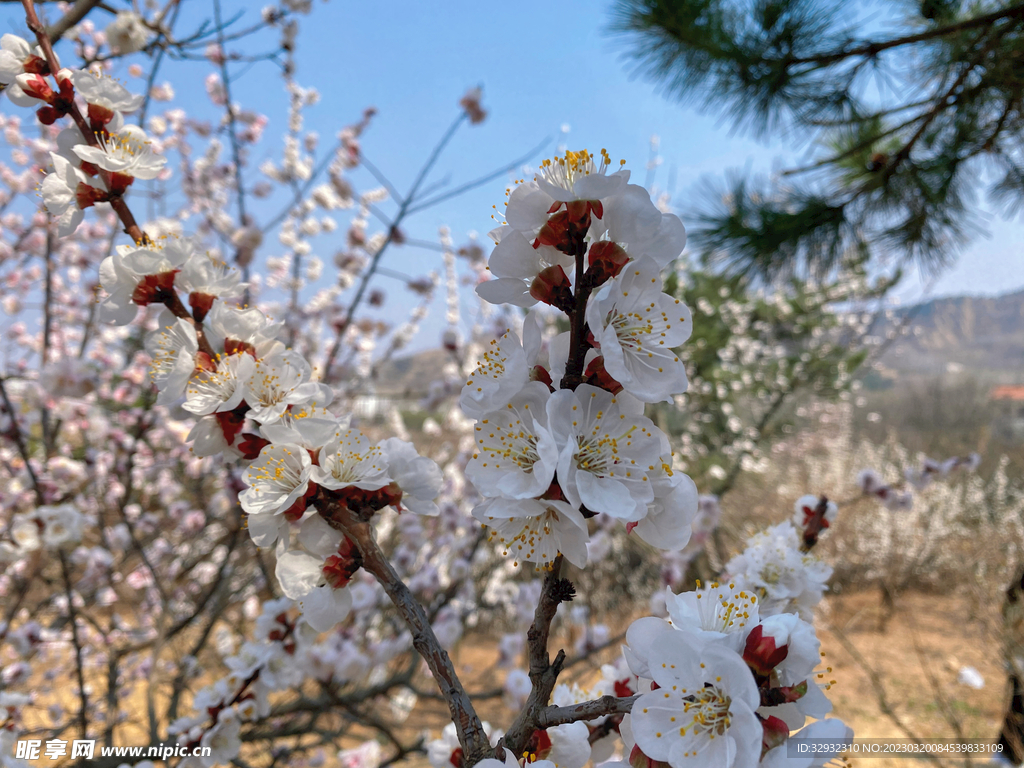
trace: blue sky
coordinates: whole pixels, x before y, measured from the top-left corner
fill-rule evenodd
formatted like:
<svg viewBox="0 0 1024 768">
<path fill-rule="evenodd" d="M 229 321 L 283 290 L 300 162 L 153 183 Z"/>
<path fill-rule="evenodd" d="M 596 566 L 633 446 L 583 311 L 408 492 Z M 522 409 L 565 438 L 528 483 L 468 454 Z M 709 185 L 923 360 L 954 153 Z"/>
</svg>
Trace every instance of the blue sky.
<svg viewBox="0 0 1024 768">
<path fill-rule="evenodd" d="M 457 113 L 457 101 L 468 87 L 482 84 L 489 117 L 483 125 L 464 127 L 438 164 L 434 178 L 450 177 L 452 186 L 512 160 L 548 136 L 576 148 L 607 148 L 614 158 L 626 158 L 636 180 L 643 184 L 651 134 L 660 136 L 662 161 L 654 183 L 669 190 L 682 210 L 693 205 L 699 179 L 735 168 L 765 173 L 794 162 L 803 150 L 782 138 L 767 144 L 733 133 L 725 122 L 664 98 L 650 82 L 631 76 L 623 41 L 609 36 L 610 2 L 524 0 L 516 3 L 390 1 L 358 3 L 316 0 L 312 14 L 301 18 L 297 81 L 320 89 L 321 102 L 306 111 L 307 127 L 319 131 L 326 148 L 340 128 L 357 120 L 364 107 L 375 106 L 379 112 L 363 141 L 364 153 L 401 191 L 408 188 L 427 153 Z M 987 224 L 991 237 L 978 237 L 953 267 L 935 278 L 930 295 L 991 294 L 1024 287 L 1024 225 L 993 217 Z M 433 241 L 440 224 L 451 226 L 456 243 L 464 241 L 468 232 L 489 230 L 492 204 L 501 204 L 507 181 L 500 180 L 409 219 L 407 235 Z M 276 68 L 262 63 L 250 69 L 235 85 L 235 100 L 272 117 L 266 135 L 253 154 L 249 176 L 265 157 L 279 157 L 287 103 Z M 174 106 L 215 116 L 203 93 L 189 89 L 211 70 L 209 63 L 172 63 L 164 70 L 178 91 Z M 402 247 L 387 255 L 388 267 L 416 275 L 441 266 L 438 253 Z M 211 14 L 209 2 L 192 0 L 184 5 L 182 31 L 188 31 Z M 912 275 L 898 295 L 907 302 L 923 296 L 923 281 Z M 224 0 L 225 17 L 244 9 L 252 20 L 259 4 Z M 6 29 L 19 29 L 18 6 L 11 4 L 0 18 Z M 380 285 L 395 296 L 406 294 L 394 281 L 381 276 Z M 317 251 L 328 263 L 335 247 L 321 239 Z M 361 189 L 377 185 L 362 171 L 353 177 Z M 432 345 L 436 335 L 429 326 L 416 346 Z M 98 10 L 94 17 L 101 26 L 107 21 Z M 131 79 L 129 85 L 142 88 L 142 80 Z M 563 139 L 559 133 L 564 125 L 571 129 Z"/>
<path fill-rule="evenodd" d="M 362 104 L 375 104 L 381 112 L 365 142 L 367 154 L 404 190 L 435 136 L 439 136 L 452 118 L 452 105 L 468 85 L 483 84 L 490 117 L 484 125 L 465 129 L 439 167 L 458 181 L 500 164 L 567 124 L 571 129 L 566 140 L 570 147 L 607 148 L 613 156 L 626 158 L 642 179 L 652 133 L 660 137 L 663 162 L 654 181 L 673 192 L 673 199 L 686 209 L 702 176 L 740 167 L 766 173 L 799 156 L 785 139 L 767 145 L 733 133 L 725 122 L 664 98 L 650 82 L 631 76 L 623 42 L 606 33 L 611 14 L 611 3 L 562 0 L 554 3 L 531 0 L 516 3 L 444 2 L 337 3 L 315 5 L 314 15 L 303 23 L 304 55 L 300 57 L 300 79 L 314 78 L 323 92 L 325 111 L 352 115 Z M 976 239 L 955 266 L 936 278 L 933 294 L 994 293 L 1024 286 L 1024 223 L 991 218 L 986 224 L 993 236 Z M 427 235 L 440 223 L 449 223 L 456 233 L 487 229 L 490 204 L 501 202 L 504 185 L 496 183 L 420 216 L 414 225 Z M 901 294 L 909 300 L 921 295 L 921 281 L 912 279 Z"/>
</svg>

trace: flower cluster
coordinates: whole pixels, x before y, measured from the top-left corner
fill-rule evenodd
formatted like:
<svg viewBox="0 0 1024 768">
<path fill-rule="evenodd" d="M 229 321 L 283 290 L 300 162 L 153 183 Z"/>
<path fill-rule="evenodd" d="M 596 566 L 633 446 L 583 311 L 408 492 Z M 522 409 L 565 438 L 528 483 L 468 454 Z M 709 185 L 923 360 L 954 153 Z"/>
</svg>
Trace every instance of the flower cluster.
<svg viewBox="0 0 1024 768">
<path fill-rule="evenodd" d="M 904 469 L 904 480 L 918 492 L 924 491 L 933 481 L 947 477 L 953 472 L 959 470 L 974 472 L 980 464 L 981 458 L 976 452 L 963 457 L 956 456 L 940 461 L 924 456 L 918 467 L 909 466 Z M 880 474 L 874 469 L 866 468 L 859 472 L 856 479 L 856 484 L 863 495 L 878 498 L 889 510 L 906 510 L 912 507 L 915 493 L 907 488 L 902 490 L 885 482 Z"/>
<path fill-rule="evenodd" d="M 641 678 L 643 694 L 637 699 L 623 728 L 627 748 L 633 746 L 629 762 L 638 768 L 666 762 L 674 768 L 692 764 L 740 767 L 790 765 L 786 743 L 788 739 L 821 738 L 848 739 L 853 733 L 840 721 L 823 719 L 832 709 L 823 692 L 836 682 L 829 678 L 830 668 L 817 672 L 822 654 L 813 626 L 796 614 L 782 611 L 758 598 L 757 590 L 744 587 L 739 580 L 725 584 L 714 583 L 680 595 L 668 594 L 666 602 L 670 619 L 646 618 L 634 622 L 628 629 L 624 653 L 631 670 Z M 819 721 L 803 728 L 807 716 Z"/>
<path fill-rule="evenodd" d="M 10 535 L 11 542 L 0 542 L 0 562 L 8 562 L 18 559 L 27 553 L 40 549 L 58 550 L 72 547 L 81 540 L 86 518 L 74 504 L 64 503 L 56 506 L 47 505 L 39 506 L 30 512 L 14 515 L 11 522 Z"/>
<path fill-rule="evenodd" d="M 629 171 L 610 172 L 610 158 L 603 150 L 599 161 L 586 150 L 544 162 L 534 179 L 511 189 L 505 213 L 507 223 L 490 234 L 497 244 L 488 262 L 493 278 L 476 287 L 485 300 L 528 307 L 543 301 L 570 315 L 571 330 L 548 340 L 546 365 L 541 362 L 542 340 L 537 310 L 526 319 L 522 340 L 511 330 L 491 344 L 463 388 L 459 403 L 467 416 L 477 419 L 475 451 L 465 473 L 486 499 L 472 513 L 489 527 L 505 555 L 546 567 L 560 554 L 578 567 L 587 564 L 588 519 L 602 513 L 619 520 L 646 542 L 666 550 L 681 550 L 688 542 L 697 507 L 697 491 L 691 480 L 675 468 L 667 436 L 644 415 L 644 403 L 670 399 L 687 388 L 685 368 L 673 350 L 687 339 L 693 323 L 684 304 L 663 292 L 660 271 L 683 250 L 686 234 L 678 217 L 658 211 L 645 188 L 629 184 Z"/>
<path fill-rule="evenodd" d="M 744 551 L 730 560 L 724 568 L 728 577 L 759 598 L 761 615 L 771 615 L 784 612 L 795 612 L 810 622 L 814 608 L 820 601 L 833 569 L 813 554 L 802 549 L 805 539 L 790 520 L 756 534 L 750 538 Z M 804 514 L 803 509 L 801 504 L 799 513 Z"/>
</svg>

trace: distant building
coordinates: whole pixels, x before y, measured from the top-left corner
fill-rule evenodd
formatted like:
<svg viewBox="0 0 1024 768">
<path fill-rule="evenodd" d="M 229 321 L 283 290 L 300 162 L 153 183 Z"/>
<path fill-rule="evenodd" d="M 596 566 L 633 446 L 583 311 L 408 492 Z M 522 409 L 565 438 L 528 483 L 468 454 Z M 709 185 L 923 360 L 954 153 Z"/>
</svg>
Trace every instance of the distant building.
<svg viewBox="0 0 1024 768">
<path fill-rule="evenodd" d="M 990 397 L 995 409 L 995 418 L 993 429 L 996 434 L 1004 439 L 1019 440 L 1024 440 L 1024 385 L 1001 385 L 993 388 Z"/>
</svg>

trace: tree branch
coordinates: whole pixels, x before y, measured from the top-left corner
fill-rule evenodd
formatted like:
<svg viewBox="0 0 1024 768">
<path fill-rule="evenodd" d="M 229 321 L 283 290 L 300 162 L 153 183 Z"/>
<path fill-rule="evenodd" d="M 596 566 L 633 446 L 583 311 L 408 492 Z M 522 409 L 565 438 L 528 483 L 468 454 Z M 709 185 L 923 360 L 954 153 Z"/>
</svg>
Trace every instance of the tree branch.
<svg viewBox="0 0 1024 768">
<path fill-rule="evenodd" d="M 58 40 L 72 27 L 82 21 L 89 12 L 100 4 L 103 0 L 77 0 L 64 16 L 52 25 L 46 28 L 47 37 L 52 41 Z"/>
<path fill-rule="evenodd" d="M 370 523 L 359 520 L 352 511 L 336 503 L 320 505 L 320 513 L 331 526 L 343 532 L 356 546 L 362 558 L 362 567 L 374 576 L 384 589 L 412 634 L 414 648 L 426 662 L 447 704 L 466 758 L 466 765 L 471 766 L 483 759 L 494 756 L 480 720 L 448 656 L 435 635 L 425 611 L 401 579 L 375 541 Z"/>
<path fill-rule="evenodd" d="M 563 724 L 586 720 L 590 720 L 606 715 L 625 714 L 630 712 L 635 701 L 639 698 L 638 694 L 628 697 L 619 697 L 607 695 L 597 699 L 570 706 L 549 706 L 539 712 L 537 716 L 537 727 L 542 728 L 548 728 Z"/>
<path fill-rule="evenodd" d="M 547 705 L 565 661 L 565 651 L 560 649 L 552 663 L 547 650 L 551 624 L 560 602 L 572 600 L 572 583 L 560 577 L 564 556 L 560 554 L 555 559 L 545 578 L 540 599 L 535 612 L 534 622 L 527 633 L 530 671 L 529 676 L 533 685 L 525 706 L 504 737 L 502 744 L 516 755 L 522 754 L 532 733 L 540 727 L 539 720 L 543 708 Z"/>
<path fill-rule="evenodd" d="M 1024 18 L 1024 2 L 1011 7 L 924 32 L 879 42 L 864 43 L 856 47 L 835 53 L 791 58 L 783 60 L 785 64 L 807 64 L 826 65 L 836 63 L 850 57 L 861 56 L 871 58 L 884 51 L 892 48 L 926 41 L 982 26 L 987 26 L 997 21 L 1008 18 Z"/>
</svg>

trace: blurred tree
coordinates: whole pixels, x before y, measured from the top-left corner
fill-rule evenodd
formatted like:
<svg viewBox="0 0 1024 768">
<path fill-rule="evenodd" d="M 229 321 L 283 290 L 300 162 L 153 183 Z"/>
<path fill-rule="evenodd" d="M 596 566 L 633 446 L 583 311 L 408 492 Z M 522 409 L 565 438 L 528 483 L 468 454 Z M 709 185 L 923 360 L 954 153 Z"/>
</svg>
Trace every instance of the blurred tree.
<svg viewBox="0 0 1024 768">
<path fill-rule="evenodd" d="M 785 171 L 772 182 L 735 175 L 722 184 L 709 182 L 708 206 L 695 213 L 692 241 L 706 257 L 730 270 L 770 279 L 795 273 L 828 274 L 852 248 L 873 247 L 929 270 L 944 266 L 977 228 L 973 220 L 978 188 L 984 186 L 992 203 L 1006 215 L 1016 215 L 1024 201 L 1024 119 L 1021 108 L 1024 80 L 1024 3 L 948 0 L 914 0 L 877 6 L 885 19 L 876 33 L 864 35 L 863 6 L 831 0 L 618 0 L 612 28 L 629 36 L 637 68 L 662 83 L 674 98 L 700 102 L 706 110 L 728 114 L 736 125 L 758 136 L 783 131 L 814 142 L 809 165 Z"/>
<path fill-rule="evenodd" d="M 685 266 L 666 280 L 665 290 L 693 309 L 693 332 L 690 341 L 677 351 L 686 363 L 690 383 L 685 396 L 672 403 L 651 406 L 656 421 L 677 441 L 677 451 L 698 487 L 720 496 L 731 490 L 745 465 L 756 465 L 794 417 L 790 405 L 798 394 L 833 400 L 852 386 L 853 376 L 873 350 L 870 336 L 876 314 L 867 308 L 887 295 L 899 277 L 870 281 L 863 256 L 845 259 L 835 278 L 824 281 L 787 279 L 768 292 L 750 287 L 747 277 Z"/>
</svg>

